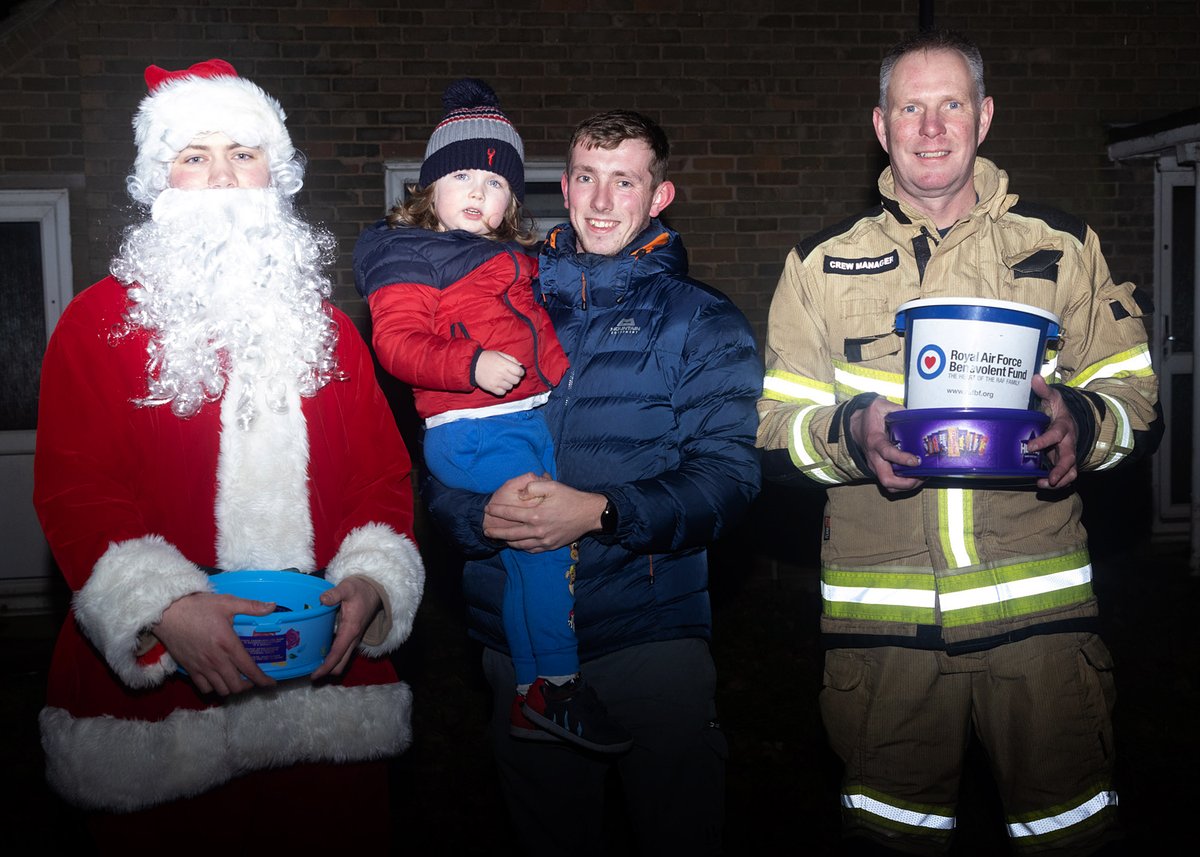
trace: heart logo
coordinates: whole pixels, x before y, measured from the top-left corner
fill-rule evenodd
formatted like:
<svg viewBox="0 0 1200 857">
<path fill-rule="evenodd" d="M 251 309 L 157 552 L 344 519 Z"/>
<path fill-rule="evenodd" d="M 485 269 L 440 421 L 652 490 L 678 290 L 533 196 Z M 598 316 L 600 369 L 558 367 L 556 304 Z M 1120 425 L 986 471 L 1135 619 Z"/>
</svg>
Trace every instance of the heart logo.
<svg viewBox="0 0 1200 857">
<path fill-rule="evenodd" d="M 923 380 L 931 380 L 941 374 L 946 365 L 944 352 L 935 344 L 930 343 L 923 347 L 917 356 L 915 367 L 916 372 Z"/>
</svg>

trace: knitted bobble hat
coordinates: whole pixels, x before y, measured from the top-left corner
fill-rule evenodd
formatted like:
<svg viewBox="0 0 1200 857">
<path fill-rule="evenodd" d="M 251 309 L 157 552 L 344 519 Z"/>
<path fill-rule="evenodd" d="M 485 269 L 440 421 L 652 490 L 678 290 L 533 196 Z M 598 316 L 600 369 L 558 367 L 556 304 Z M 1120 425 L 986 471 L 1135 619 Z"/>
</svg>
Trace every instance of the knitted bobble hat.
<svg viewBox="0 0 1200 857">
<path fill-rule="evenodd" d="M 249 80 L 239 77 L 233 66 L 223 60 L 211 59 L 181 71 L 170 71 L 151 65 L 144 71 L 148 93 L 141 103 L 133 121 L 137 154 L 130 189 L 137 201 L 150 204 L 165 187 L 170 163 L 194 138 L 207 133 L 222 132 L 241 145 L 261 148 L 272 167 L 289 161 L 296 155 L 290 136 L 284 124 L 286 116 L 278 101 Z"/>
<path fill-rule="evenodd" d="M 486 170 L 504 176 L 518 201 L 524 201 L 524 150 L 522 140 L 509 119 L 499 108 L 499 101 L 494 91 L 480 79 L 464 78 L 449 84 L 441 98 L 447 112 L 430 137 L 419 177 L 419 187 L 424 188 L 451 172 L 468 169 Z"/>
</svg>

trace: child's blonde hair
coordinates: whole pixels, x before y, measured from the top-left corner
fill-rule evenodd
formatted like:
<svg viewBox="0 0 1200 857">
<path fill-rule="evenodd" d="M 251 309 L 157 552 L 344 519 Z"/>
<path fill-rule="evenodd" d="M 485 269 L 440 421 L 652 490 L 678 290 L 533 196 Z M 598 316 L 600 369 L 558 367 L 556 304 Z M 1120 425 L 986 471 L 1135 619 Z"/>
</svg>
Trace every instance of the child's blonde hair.
<svg viewBox="0 0 1200 857">
<path fill-rule="evenodd" d="M 433 182 L 422 189 L 413 184 L 407 186 L 408 198 L 391 208 L 386 219 L 391 228 L 407 226 L 439 231 L 442 226 L 435 209 Z M 513 241 L 526 248 L 532 247 L 538 240 L 532 229 L 532 220 L 516 196 L 510 191 L 508 206 L 500 223 L 484 237 L 499 241 Z"/>
</svg>

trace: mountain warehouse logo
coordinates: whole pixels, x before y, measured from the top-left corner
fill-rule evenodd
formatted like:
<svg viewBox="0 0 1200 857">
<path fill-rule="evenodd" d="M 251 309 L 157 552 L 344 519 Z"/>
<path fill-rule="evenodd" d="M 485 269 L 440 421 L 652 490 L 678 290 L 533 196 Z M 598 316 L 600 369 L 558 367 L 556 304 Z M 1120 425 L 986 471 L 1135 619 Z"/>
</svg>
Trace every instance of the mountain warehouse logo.
<svg viewBox="0 0 1200 857">
<path fill-rule="evenodd" d="M 627 317 L 622 319 L 608 330 L 611 335 L 634 334 L 640 333 L 641 328 L 632 317 Z"/>
<path fill-rule="evenodd" d="M 897 268 L 899 263 L 897 250 L 893 251 L 883 256 L 871 258 L 846 259 L 828 256 L 824 260 L 824 272 L 828 274 L 847 274 L 851 275 L 870 274 L 893 270 Z"/>
</svg>

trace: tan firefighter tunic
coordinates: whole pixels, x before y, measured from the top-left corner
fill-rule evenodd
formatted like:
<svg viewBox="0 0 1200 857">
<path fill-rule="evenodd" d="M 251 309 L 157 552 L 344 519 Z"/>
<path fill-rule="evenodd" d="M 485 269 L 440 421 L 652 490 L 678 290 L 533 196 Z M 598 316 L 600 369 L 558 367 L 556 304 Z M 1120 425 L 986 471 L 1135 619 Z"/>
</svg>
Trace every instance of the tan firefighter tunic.
<svg viewBox="0 0 1200 857">
<path fill-rule="evenodd" d="M 1157 381 L 1152 372 L 1142 315 L 1131 283 L 1113 284 L 1094 231 L 1060 211 L 1023 203 L 1007 191 L 1007 174 L 982 157 L 974 165 L 978 204 L 942 238 L 931 220 L 896 200 L 890 167 L 879 178 L 883 205 L 811 238 L 790 252 L 771 307 L 758 444 L 768 451 L 768 466 L 782 458 L 807 478 L 829 488 L 822 551 L 823 631 L 846 641 L 865 635 L 889 637 L 888 644 L 981 648 L 1018 637 L 1062 629 L 1097 613 L 1079 497 L 1075 492 L 1038 492 L 1034 487 L 993 490 L 927 486 L 904 496 L 886 495 L 859 463 L 864 460 L 847 433 L 848 401 L 869 392 L 903 403 L 904 341 L 893 329 L 896 307 L 919 298 L 974 297 L 1018 302 L 1051 311 L 1062 319 L 1062 347 L 1041 370 L 1049 382 L 1063 384 L 1081 433 L 1080 471 L 1110 468 L 1146 446 L 1156 417 Z"/>
</svg>

